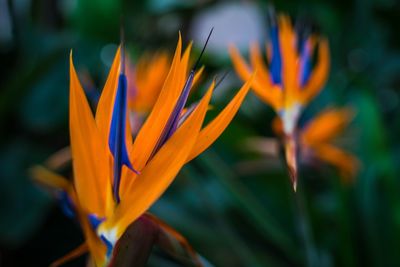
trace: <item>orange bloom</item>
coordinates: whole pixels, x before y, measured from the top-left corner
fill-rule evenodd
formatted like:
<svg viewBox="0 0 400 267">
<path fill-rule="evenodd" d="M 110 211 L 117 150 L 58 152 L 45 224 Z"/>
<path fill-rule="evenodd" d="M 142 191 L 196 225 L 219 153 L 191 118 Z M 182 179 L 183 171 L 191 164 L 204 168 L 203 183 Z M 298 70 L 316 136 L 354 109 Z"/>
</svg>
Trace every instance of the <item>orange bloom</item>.
<svg viewBox="0 0 400 267">
<path fill-rule="evenodd" d="M 286 159 L 289 167 L 294 189 L 296 189 L 297 175 L 297 168 L 295 152 L 296 150 L 296 143 L 293 139 L 294 132 L 300 115 L 305 106 L 318 94 L 323 87 L 327 78 L 329 70 L 329 52 L 328 43 L 326 39 L 314 35 L 306 36 L 301 35 L 293 29 L 290 19 L 286 15 L 281 15 L 276 18 L 272 16 L 269 34 L 269 41 L 266 45 L 267 60 L 268 64 L 265 64 L 259 45 L 254 42 L 250 48 L 250 65 L 243 59 L 237 49 L 233 45 L 229 49 L 233 64 L 236 71 L 243 80 L 247 80 L 250 76 L 254 69 L 257 69 L 257 74 L 253 83 L 252 89 L 261 100 L 272 107 L 278 115 L 282 121 L 284 134 L 286 135 L 285 142 Z M 317 60 L 314 66 L 312 64 L 313 51 L 317 51 Z"/>
<path fill-rule="evenodd" d="M 128 92 L 128 105 L 130 110 L 136 113 L 142 113 L 146 114 L 151 111 L 163 86 L 164 82 L 169 70 L 170 62 L 169 57 L 167 53 L 162 52 L 152 55 L 147 54 L 140 57 L 136 65 L 131 64 L 133 63 L 127 65 L 127 78 L 129 83 Z"/>
<path fill-rule="evenodd" d="M 160 92 L 146 121 L 139 131 L 134 141 L 131 138 L 129 121 L 127 117 L 127 94 L 128 88 L 124 65 L 121 61 L 123 54 L 118 49 L 107 80 L 98 103 L 95 116 L 92 113 L 74 67 L 71 52 L 70 63 L 70 133 L 73 164 L 73 184 L 58 176 L 40 167 L 34 169 L 34 176 L 43 182 L 62 189 L 66 192 L 74 207 L 86 238 L 86 244 L 94 261 L 97 266 L 105 266 L 110 262 L 115 245 L 127 228 L 145 212 L 166 190 L 184 164 L 190 161 L 210 146 L 230 123 L 240 106 L 251 85 L 251 77 L 243 86 L 227 106 L 204 129 L 202 126 L 215 84 L 211 84 L 203 97 L 195 106 L 184 113 L 185 104 L 195 79 L 196 66 L 190 72 L 189 63 L 191 44 L 183 51 L 180 37 L 171 65 Z"/>
</svg>

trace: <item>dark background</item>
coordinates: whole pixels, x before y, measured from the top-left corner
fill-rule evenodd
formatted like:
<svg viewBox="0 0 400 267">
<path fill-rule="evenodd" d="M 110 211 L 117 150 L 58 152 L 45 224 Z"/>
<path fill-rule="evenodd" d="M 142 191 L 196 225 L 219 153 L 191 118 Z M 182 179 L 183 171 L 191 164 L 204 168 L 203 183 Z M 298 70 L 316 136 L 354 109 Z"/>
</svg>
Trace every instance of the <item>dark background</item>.
<svg viewBox="0 0 400 267">
<path fill-rule="evenodd" d="M 282 159 L 266 158 L 248 151 L 244 141 L 251 136 L 273 136 L 270 125 L 275 112 L 250 94 L 232 124 L 210 149 L 184 168 L 163 197 L 152 207 L 152 211 L 184 234 L 199 253 L 216 266 L 307 266 L 307 258 L 316 266 L 400 266 L 400 192 L 399 187 L 400 145 L 399 141 L 400 115 L 400 35 L 398 31 L 399 2 L 394 0 L 314 1 L 249 1 L 165 0 L 161 1 L 71 0 L 0 0 L 0 266 L 46 266 L 83 242 L 79 226 L 64 216 L 49 194 L 31 181 L 27 171 L 33 164 L 42 163 L 48 156 L 69 144 L 68 125 L 68 56 L 70 49 L 74 49 L 74 59 L 79 72 L 88 71 L 98 89 L 103 86 L 112 56 L 119 41 L 121 19 L 126 35 L 127 47 L 134 60 L 144 51 L 168 50 L 172 53 L 177 41 L 177 33 L 180 29 L 186 43 L 193 38 L 197 54 L 211 25 L 216 28 L 203 62 L 206 67 L 205 87 L 214 75 L 232 67 L 225 50 L 216 44 L 236 40 L 246 44 L 251 40 L 243 39 L 252 32 L 260 40 L 265 39 L 267 4 L 273 4 L 277 10 L 308 21 L 330 40 L 332 67 L 329 80 L 324 90 L 309 106 L 303 114 L 302 121 L 329 106 L 352 106 L 358 113 L 345 135 L 344 148 L 356 154 L 363 165 L 353 185 L 342 183 L 335 169 L 323 164 L 310 167 L 301 167 L 298 197 L 293 194 Z M 210 112 L 210 118 L 228 101 L 240 84 L 233 70 L 212 101 L 216 109 Z M 237 7 L 225 22 L 214 22 L 206 16 L 228 10 Z M 177 266 L 154 252 L 148 266 Z M 258 28 L 241 22 L 242 14 L 253 19 Z M 86 258 L 82 257 L 65 266 L 83 266 Z M 310 240 L 305 246 L 301 233 L 305 228 Z M 296 208 L 299 201 L 305 205 L 301 211 Z"/>
</svg>

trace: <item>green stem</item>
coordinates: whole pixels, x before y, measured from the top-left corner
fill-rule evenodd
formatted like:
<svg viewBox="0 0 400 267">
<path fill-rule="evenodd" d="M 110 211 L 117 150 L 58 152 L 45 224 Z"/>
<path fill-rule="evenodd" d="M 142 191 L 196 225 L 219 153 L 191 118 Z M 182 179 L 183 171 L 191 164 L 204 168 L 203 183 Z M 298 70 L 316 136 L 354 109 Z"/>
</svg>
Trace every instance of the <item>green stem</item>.
<svg viewBox="0 0 400 267">
<path fill-rule="evenodd" d="M 300 186 L 298 188 L 297 192 L 294 192 L 294 197 L 297 215 L 298 220 L 298 224 L 299 234 L 302 240 L 303 245 L 305 252 L 306 257 L 305 258 L 306 263 L 305 265 L 309 267 L 318 267 L 318 257 L 313 238 L 311 228 L 311 224 L 309 220 L 308 215 L 307 209 L 305 203 L 305 199 Z M 302 182 L 299 181 L 299 186 Z"/>
</svg>

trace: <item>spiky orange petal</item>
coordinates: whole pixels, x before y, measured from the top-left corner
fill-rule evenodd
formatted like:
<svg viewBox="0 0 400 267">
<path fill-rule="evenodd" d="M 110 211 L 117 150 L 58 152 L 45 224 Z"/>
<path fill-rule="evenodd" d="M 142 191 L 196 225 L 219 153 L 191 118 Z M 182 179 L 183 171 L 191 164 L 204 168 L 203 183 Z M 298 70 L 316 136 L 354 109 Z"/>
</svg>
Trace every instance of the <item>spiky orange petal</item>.
<svg viewBox="0 0 400 267">
<path fill-rule="evenodd" d="M 141 171 L 147 162 L 168 120 L 169 116 L 173 109 L 183 87 L 184 81 L 180 82 L 181 73 L 187 71 L 180 69 L 182 42 L 180 34 L 179 39 L 171 67 L 159 96 L 149 116 L 139 132 L 136 138 L 131 151 L 131 157 L 133 165 L 137 170 Z"/>
<path fill-rule="evenodd" d="M 253 74 L 248 81 L 244 84 L 236 95 L 224 109 L 219 113 L 217 117 L 212 120 L 205 128 L 201 130 L 194 146 L 187 160 L 187 162 L 191 160 L 197 156 L 209 147 L 222 133 L 229 124 L 238 110 L 246 95 L 249 90 L 255 74 Z"/>
<path fill-rule="evenodd" d="M 319 42 L 318 56 L 318 60 L 314 68 L 308 81 L 302 90 L 301 97 L 301 103 L 306 104 L 312 100 L 321 90 L 325 84 L 328 77 L 330 65 L 329 46 L 327 39 L 321 39 Z"/>
<path fill-rule="evenodd" d="M 107 152 L 103 144 L 104 142 L 97 127 L 85 95 L 79 81 L 74 67 L 71 52 L 70 59 L 70 132 L 72 158 L 74 159 L 73 167 L 74 175 L 74 183 L 79 201 L 86 212 L 95 214 L 100 217 L 105 216 L 105 212 L 107 191 L 110 190 L 109 171 L 108 172 Z"/>
<path fill-rule="evenodd" d="M 308 123 L 306 127 L 302 130 L 301 139 L 302 142 L 309 146 L 316 144 L 330 141 L 342 132 L 342 131 L 348 124 L 353 117 L 354 113 L 351 109 L 347 108 L 341 109 L 328 109 L 321 113 Z"/>
</svg>

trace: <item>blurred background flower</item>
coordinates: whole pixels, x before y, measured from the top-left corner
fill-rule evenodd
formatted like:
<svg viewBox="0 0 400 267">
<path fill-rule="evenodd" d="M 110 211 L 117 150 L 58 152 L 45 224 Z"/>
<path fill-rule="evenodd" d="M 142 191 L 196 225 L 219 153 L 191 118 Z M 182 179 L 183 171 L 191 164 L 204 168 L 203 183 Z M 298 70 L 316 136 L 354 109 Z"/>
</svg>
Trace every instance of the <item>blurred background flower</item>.
<svg viewBox="0 0 400 267">
<path fill-rule="evenodd" d="M 321 90 L 325 85 L 329 72 L 330 63 L 328 42 L 311 31 L 310 26 L 304 26 L 302 21 L 297 21 L 295 26 L 287 15 L 282 14 L 276 15 L 274 10 L 271 6 L 268 11 L 268 24 L 269 40 L 265 45 L 268 64 L 264 60 L 258 43 L 252 43 L 250 50 L 250 63 L 246 62 L 238 51 L 235 45 L 230 45 L 230 53 L 235 70 L 240 77 L 245 80 L 251 75 L 251 71 L 258 70 L 255 80 L 252 87 L 256 95 L 266 104 L 274 109 L 281 122 L 281 139 L 284 147 L 286 160 L 294 191 L 297 191 L 297 158 L 298 144 L 296 130 L 298 126 L 298 122 L 303 110 L 308 104 Z M 313 64 L 313 55 L 317 53 L 317 58 Z"/>
<path fill-rule="evenodd" d="M 119 30 L 122 13 L 129 52 L 134 63 L 146 51 L 173 51 L 178 30 L 201 45 L 211 26 L 216 27 L 203 61 L 206 66 L 204 84 L 232 67 L 227 52 L 228 44 L 234 42 L 245 57 L 251 41 L 264 43 L 267 36 L 267 6 L 273 4 L 276 10 L 307 21 L 330 40 L 331 70 L 325 89 L 305 108 L 299 124 L 310 120 L 329 105 L 351 107 L 358 112 L 342 140 L 347 150 L 357 156 L 363 166 L 352 184 L 342 184 L 338 173 L 325 165 L 310 168 L 303 165 L 300 170 L 300 194 L 308 211 L 306 221 L 312 237 L 312 257 L 317 266 L 398 266 L 400 261 L 400 188 L 398 175 L 400 163 L 400 121 L 396 119 L 400 111 L 398 74 L 400 70 L 400 38 L 396 31 L 400 4 L 395 0 L 337 1 L 258 1 L 166 0 L 160 1 L 70 0 L 0 0 L 0 121 L 1 125 L 0 170 L 0 266 L 46 266 L 83 240 L 79 227 L 65 217 L 49 195 L 32 183 L 26 170 L 68 144 L 68 52 L 73 47 L 77 70 L 81 74 L 87 68 L 94 90 L 98 92 L 105 80 L 119 41 Z M 272 159 L 248 151 L 244 144 L 248 137 L 256 136 L 275 137 L 271 125 L 275 114 L 250 93 L 234 121 L 212 148 L 186 166 L 166 193 L 152 208 L 152 212 L 182 233 L 200 253 L 216 266 L 306 266 L 305 251 L 300 234 L 303 221 L 295 211 L 295 201 L 283 160 L 279 158 Z M 209 118 L 213 118 L 232 97 L 240 82 L 232 71 L 215 92 Z M 177 266 L 156 250 L 150 259 L 149 266 Z M 201 86 L 193 93 L 193 99 L 203 94 L 206 88 Z M 84 266 L 83 258 L 72 262 L 67 266 Z M 71 166 L 65 166 L 64 172 L 68 176 Z"/>
</svg>

